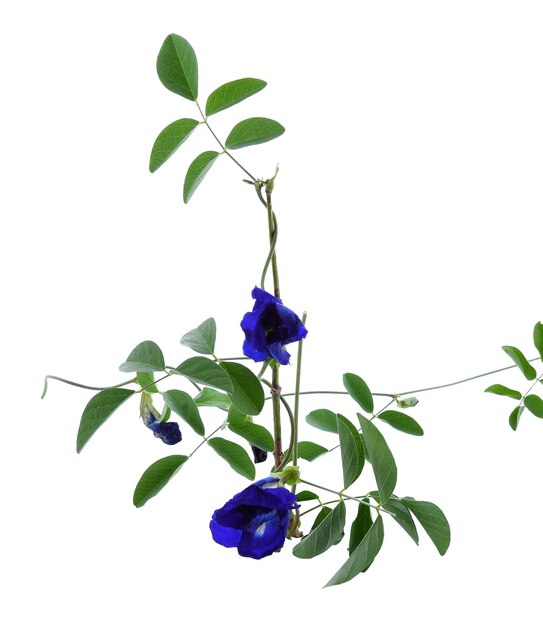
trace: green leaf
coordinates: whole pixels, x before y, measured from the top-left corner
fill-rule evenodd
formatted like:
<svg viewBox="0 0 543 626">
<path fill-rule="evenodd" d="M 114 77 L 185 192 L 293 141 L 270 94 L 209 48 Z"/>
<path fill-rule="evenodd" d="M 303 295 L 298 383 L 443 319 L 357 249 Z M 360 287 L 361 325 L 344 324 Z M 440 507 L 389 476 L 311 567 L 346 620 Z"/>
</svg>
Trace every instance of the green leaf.
<svg viewBox="0 0 543 626">
<path fill-rule="evenodd" d="M 190 348 L 195 352 L 206 355 L 211 355 L 214 353 L 216 337 L 216 321 L 212 318 L 208 318 L 201 324 L 197 328 L 190 331 L 183 336 L 180 341 L 182 344 Z"/>
<path fill-rule="evenodd" d="M 200 393 L 194 398 L 195 402 L 198 406 L 206 406 L 219 408 L 228 411 L 231 405 L 231 401 L 227 395 L 205 386 Z"/>
<path fill-rule="evenodd" d="M 151 394 L 158 392 L 158 388 L 153 384 L 154 380 L 153 372 L 137 372 L 136 376 L 136 380 L 139 385 L 143 390 L 145 387 L 145 392 Z"/>
<path fill-rule="evenodd" d="M 524 404 L 529 411 L 537 417 L 543 418 L 543 400 L 538 396 L 534 394 L 529 394 L 531 395 L 526 396 L 524 400 Z"/>
<path fill-rule="evenodd" d="M 488 387 L 485 391 L 491 393 L 498 395 L 505 396 L 518 400 L 522 399 L 522 394 L 518 391 L 511 389 L 500 384 L 495 384 Z"/>
<path fill-rule="evenodd" d="M 79 453 L 93 435 L 104 423 L 116 409 L 120 406 L 131 396 L 136 392 L 122 388 L 109 388 L 101 391 L 90 399 L 83 412 L 78 430 L 76 450 Z"/>
<path fill-rule="evenodd" d="M 368 457 L 372 467 L 381 499 L 381 503 L 385 503 L 392 494 L 396 485 L 397 475 L 397 470 L 395 461 L 389 448 L 384 438 L 380 432 L 371 421 L 357 413 L 361 426 L 364 440 Z"/>
<path fill-rule="evenodd" d="M 533 338 L 534 344 L 539 353 L 542 360 L 543 360 L 543 324 L 540 322 L 536 322 L 533 333 Z"/>
<path fill-rule="evenodd" d="M 419 542 L 418 532 L 411 514 L 408 508 L 397 499 L 389 499 L 381 508 L 394 514 L 394 519 L 405 531 L 413 540 L 418 546 Z M 379 503 L 379 492 L 374 491 L 369 494 Z"/>
<path fill-rule="evenodd" d="M 405 433 L 417 436 L 421 436 L 425 433 L 422 428 L 418 423 L 418 422 L 408 415 L 398 411 L 392 410 L 386 410 L 376 415 L 377 418 L 387 423 L 394 428 Z"/>
<path fill-rule="evenodd" d="M 172 371 L 185 377 L 194 382 L 217 388 L 228 393 L 232 392 L 233 386 L 229 377 L 219 365 L 206 357 L 191 357 L 178 366 Z"/>
<path fill-rule="evenodd" d="M 215 151 L 205 151 L 199 155 L 193 160 L 188 169 L 185 177 L 183 193 L 184 202 L 188 203 L 190 199 L 204 178 L 219 155 L 219 153 Z"/>
<path fill-rule="evenodd" d="M 126 360 L 119 368 L 122 372 L 142 372 L 165 371 L 165 363 L 163 353 L 157 344 L 152 341 L 144 341 L 136 346 L 129 355 Z"/>
<path fill-rule="evenodd" d="M 264 405 L 265 399 L 264 391 L 259 380 L 253 372 L 243 365 L 233 362 L 222 362 L 221 366 L 230 378 L 232 386 L 230 394 L 230 398 L 233 404 L 243 413 L 249 415 L 259 415 Z"/>
<path fill-rule="evenodd" d="M 327 506 L 322 506 L 321 510 L 320 510 L 315 519 L 310 530 L 310 532 L 311 532 L 317 528 L 332 511 L 332 509 Z"/>
<path fill-rule="evenodd" d="M 225 145 L 227 149 L 237 149 L 270 141 L 285 133 L 285 128 L 277 122 L 267 118 L 255 117 L 250 118 L 238 123 L 231 131 L 226 140 Z"/>
<path fill-rule="evenodd" d="M 333 510 L 330 514 L 327 514 L 319 525 L 318 525 L 293 548 L 293 555 L 299 558 L 306 559 L 312 558 L 321 554 L 340 541 L 344 535 L 345 517 L 345 505 L 342 500 Z"/>
<path fill-rule="evenodd" d="M 191 101 L 196 101 L 198 94 L 198 66 L 195 53 L 191 45 L 183 38 L 175 34 L 170 34 L 164 41 L 157 58 L 157 72 L 160 80 L 167 89 Z"/>
<path fill-rule="evenodd" d="M 364 465 L 364 454 L 361 439 L 357 430 L 351 422 L 344 416 L 337 414 L 337 425 L 340 443 L 344 485 L 344 490 L 357 480 L 361 473 Z"/>
<path fill-rule="evenodd" d="M 205 436 L 205 428 L 199 413 L 198 407 L 191 396 L 187 393 L 183 391 L 174 389 L 164 392 L 163 397 L 164 402 L 192 428 L 199 436 Z"/>
<path fill-rule="evenodd" d="M 524 405 L 521 405 L 514 408 L 509 417 L 509 425 L 515 432 L 517 429 L 520 417 L 524 409 Z"/>
<path fill-rule="evenodd" d="M 424 501 L 417 501 L 411 498 L 401 498 L 401 502 L 413 513 L 436 547 L 440 555 L 444 555 L 447 551 L 450 544 L 450 526 L 442 510 L 433 503 Z"/>
<path fill-rule="evenodd" d="M 141 507 L 150 499 L 159 493 L 169 481 L 179 470 L 189 457 L 184 455 L 172 455 L 164 458 L 157 461 L 147 468 L 139 480 L 134 492 L 133 498 L 133 502 L 136 507 Z"/>
<path fill-rule="evenodd" d="M 242 422 L 229 423 L 228 426 L 231 431 L 240 436 L 253 445 L 265 451 L 271 452 L 274 448 L 274 442 L 273 437 L 269 431 L 263 426 L 252 423 L 251 421 L 246 420 Z"/>
<path fill-rule="evenodd" d="M 327 409 L 319 409 L 311 412 L 306 416 L 307 423 L 319 429 L 324 431 L 336 433 L 338 432 L 337 423 L 337 417 L 335 413 Z"/>
<path fill-rule="evenodd" d="M 328 452 L 328 449 L 320 445 L 313 442 L 307 441 L 300 441 L 297 448 L 299 457 L 311 462 L 320 456 Z"/>
<path fill-rule="evenodd" d="M 373 523 L 370 511 L 370 507 L 359 502 L 357 515 L 351 526 L 349 545 L 348 550 L 350 556 L 354 550 L 355 550 L 369 531 Z M 364 502 L 369 502 L 368 498 L 364 498 Z"/>
<path fill-rule="evenodd" d="M 521 351 L 517 348 L 512 346 L 502 346 L 502 348 L 511 358 L 520 369 L 524 375 L 528 380 L 532 380 L 536 378 L 537 374 L 536 371 L 528 361 Z"/>
<path fill-rule="evenodd" d="M 219 437 L 215 437 L 206 441 L 211 448 L 228 463 L 233 470 L 250 480 L 254 480 L 255 476 L 255 467 L 248 454 L 240 445 Z"/>
<path fill-rule="evenodd" d="M 171 408 L 166 404 L 164 404 L 163 407 L 162 413 L 160 419 L 160 423 L 164 423 L 168 421 L 170 419 L 171 413 Z"/>
<path fill-rule="evenodd" d="M 297 494 L 296 495 L 297 502 L 300 503 L 305 501 L 318 500 L 319 496 L 311 491 L 305 490 Z"/>
<path fill-rule="evenodd" d="M 207 117 L 216 113 L 232 106 L 261 91 L 267 84 L 265 81 L 253 78 L 243 78 L 226 83 L 221 86 L 211 93 L 207 99 L 205 111 Z"/>
<path fill-rule="evenodd" d="M 162 130 L 156 139 L 152 148 L 149 166 L 150 172 L 153 173 L 169 159 L 192 133 L 199 124 L 197 120 L 187 118 L 174 121 Z"/>
<path fill-rule="evenodd" d="M 343 375 L 343 383 L 350 396 L 360 405 L 363 410 L 369 413 L 372 413 L 374 409 L 373 397 L 365 381 L 360 377 L 351 373 L 347 373 Z"/>
<path fill-rule="evenodd" d="M 342 567 L 336 573 L 325 586 L 331 586 L 344 583 L 350 580 L 360 573 L 366 570 L 370 567 L 381 548 L 384 537 L 384 530 L 382 517 L 378 515 L 370 529 Z"/>
</svg>

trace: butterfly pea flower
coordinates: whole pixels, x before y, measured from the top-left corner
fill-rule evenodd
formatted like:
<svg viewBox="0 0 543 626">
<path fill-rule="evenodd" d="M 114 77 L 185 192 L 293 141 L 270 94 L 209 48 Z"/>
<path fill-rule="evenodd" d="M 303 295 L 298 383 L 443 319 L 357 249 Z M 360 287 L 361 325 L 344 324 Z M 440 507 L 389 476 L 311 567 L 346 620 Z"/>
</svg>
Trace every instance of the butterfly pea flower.
<svg viewBox="0 0 543 626">
<path fill-rule="evenodd" d="M 142 397 L 141 416 L 145 425 L 153 432 L 155 437 L 160 438 L 166 445 L 174 445 L 180 442 L 182 437 L 179 424 L 175 422 L 160 422 L 161 416 L 152 404 L 149 399 Z"/>
<path fill-rule="evenodd" d="M 268 477 L 254 483 L 236 495 L 221 508 L 214 512 L 210 524 L 210 528 L 214 541 L 225 547 L 236 547 L 241 556 L 260 559 L 280 550 L 284 544 L 290 524 L 291 511 L 299 506 L 296 502 L 296 496 L 280 485 L 278 477 Z"/>
<path fill-rule="evenodd" d="M 241 327 L 245 334 L 245 340 L 243 346 L 243 354 L 257 362 L 272 358 L 282 365 L 287 365 L 291 355 L 284 349 L 284 345 L 301 340 L 306 337 L 307 331 L 300 319 L 293 311 L 283 305 L 281 301 L 262 289 L 255 287 L 251 293 L 255 303 L 252 311 L 245 314 L 241 323 Z"/>
<path fill-rule="evenodd" d="M 252 445 L 251 444 L 251 449 L 253 453 L 254 462 L 255 464 L 265 462 L 267 459 L 268 454 L 267 451 L 261 449 L 256 446 Z"/>
</svg>

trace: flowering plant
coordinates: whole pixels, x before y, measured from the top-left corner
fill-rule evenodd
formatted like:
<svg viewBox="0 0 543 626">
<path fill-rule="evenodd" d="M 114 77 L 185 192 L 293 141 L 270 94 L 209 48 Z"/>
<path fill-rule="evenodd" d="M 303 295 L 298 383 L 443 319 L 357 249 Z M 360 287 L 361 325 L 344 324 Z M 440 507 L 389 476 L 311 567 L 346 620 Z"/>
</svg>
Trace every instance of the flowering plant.
<svg viewBox="0 0 543 626">
<path fill-rule="evenodd" d="M 423 429 L 413 416 L 402 411 L 418 404 L 417 396 L 431 388 L 399 393 L 375 394 L 360 375 L 348 372 L 343 375 L 344 391 L 301 390 L 303 341 L 317 331 L 306 324 L 306 314 L 299 315 L 282 303 L 276 248 L 279 230 L 272 200 L 278 170 L 269 178 L 256 178 L 231 152 L 273 140 L 284 133 L 283 125 L 266 117 L 249 117 L 234 126 L 223 143 L 212 130 L 209 118 L 263 90 L 267 83 L 257 78 L 243 78 L 223 84 L 210 94 L 203 109 L 198 102 L 198 66 L 194 50 L 182 36 L 168 35 L 160 50 L 157 62 L 158 77 L 167 89 L 194 103 L 202 119 L 181 118 L 168 125 L 159 134 L 151 151 L 150 172 L 159 169 L 200 126 L 208 128 L 221 150 L 206 150 L 195 157 L 184 179 L 183 200 L 188 203 L 219 157 L 226 154 L 243 172 L 245 183 L 252 187 L 266 214 L 269 241 L 258 287 L 253 288 L 254 308 L 241 317 L 240 344 L 244 357 L 216 356 L 216 321 L 210 317 L 181 337 L 181 344 L 196 353 L 174 367 L 167 365 L 161 348 L 151 339 L 138 343 L 119 368 L 133 377 L 114 386 L 98 389 L 83 411 L 77 436 L 78 453 L 110 416 L 135 395 L 140 395 L 140 415 L 145 426 L 166 445 L 186 445 L 179 424 L 171 419 L 174 414 L 202 439 L 189 454 L 173 454 L 159 459 L 144 471 L 135 488 L 133 502 L 139 508 L 159 493 L 199 449 L 208 447 L 240 475 L 251 482 L 257 477 L 255 463 L 265 463 L 268 453 L 273 453 L 273 467 L 266 469 L 266 477 L 249 485 L 219 509 L 210 503 L 211 535 L 219 545 L 237 548 L 239 555 L 261 559 L 281 549 L 288 538 L 294 540 L 293 555 L 302 559 L 314 558 L 345 539 L 348 504 L 356 508 L 348 536 L 348 558 L 327 583 L 334 586 L 348 581 L 369 568 L 380 551 L 384 538 L 384 517 L 397 524 L 417 544 L 421 527 L 442 556 L 450 548 L 450 526 L 442 509 L 431 501 L 396 495 L 397 464 L 381 427 L 391 427 L 410 436 L 423 436 Z M 543 377 L 530 362 L 543 359 L 543 325 L 539 322 L 534 327 L 533 342 L 540 356 L 530 360 L 515 346 L 503 346 L 506 353 L 531 385 L 526 392 L 493 383 L 485 391 L 516 400 L 508 421 L 514 431 L 524 410 L 543 418 L 543 399 L 533 390 Z M 352 399 L 353 415 L 346 416 L 333 409 L 320 408 L 305 415 L 307 426 L 333 435 L 336 443 L 328 448 L 318 442 L 300 440 L 300 398 L 305 393 L 341 393 Z M 311 481 L 311 463 L 336 451 L 341 477 L 340 489 Z M 296 378 L 294 392 L 284 392 L 280 383 L 280 369 L 290 363 L 291 356 L 285 346 L 296 353 Z M 219 426 L 211 427 L 203 412 L 207 407 L 222 412 Z M 372 481 L 371 488 L 361 492 L 352 490 L 362 476 Z M 176 379 L 183 388 L 159 389 L 160 383 Z M 240 361 L 251 361 L 261 364 L 255 371 Z M 235 293 L 248 293 L 250 286 L 236 286 Z M 153 398 L 162 397 L 163 409 L 156 409 Z M 312 525 L 307 525 L 305 515 L 315 513 Z M 375 399 L 385 398 L 385 405 L 376 408 Z M 267 291 L 269 269 L 273 286 Z M 268 398 L 271 411 L 264 410 Z M 283 437 L 287 425 L 288 441 Z M 78 383 L 48 376 L 72 384 Z"/>
</svg>

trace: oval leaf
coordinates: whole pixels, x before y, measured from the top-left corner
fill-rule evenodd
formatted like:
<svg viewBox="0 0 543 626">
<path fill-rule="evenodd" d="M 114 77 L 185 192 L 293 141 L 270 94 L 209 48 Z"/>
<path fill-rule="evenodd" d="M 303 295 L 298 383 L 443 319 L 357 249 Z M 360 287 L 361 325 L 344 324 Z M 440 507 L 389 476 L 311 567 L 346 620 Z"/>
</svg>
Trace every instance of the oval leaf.
<svg viewBox="0 0 543 626">
<path fill-rule="evenodd" d="M 317 528 L 324 520 L 328 515 L 332 513 L 332 509 L 327 506 L 322 506 L 314 521 L 310 530 L 310 532 L 311 532 Z"/>
<path fill-rule="evenodd" d="M 175 34 L 170 34 L 164 41 L 157 58 L 157 72 L 160 80 L 165 87 L 171 91 L 191 101 L 195 101 L 198 96 L 198 66 L 195 53 L 191 45 L 183 38 Z"/>
<path fill-rule="evenodd" d="M 232 386 L 230 397 L 233 404 L 243 413 L 247 415 L 259 415 L 264 405 L 265 399 L 264 391 L 260 382 L 254 373 L 243 365 L 233 362 L 222 362 L 221 366 L 230 378 Z"/>
<path fill-rule="evenodd" d="M 411 417 L 401 412 L 393 410 L 386 410 L 376 415 L 377 418 L 387 423 L 394 428 L 400 431 L 411 435 L 422 436 L 424 432 L 421 426 Z"/>
<path fill-rule="evenodd" d="M 534 344 L 539 353 L 542 360 L 543 360 L 543 324 L 540 322 L 536 322 L 533 333 L 533 338 Z"/>
<path fill-rule="evenodd" d="M 233 391 L 233 386 L 229 377 L 221 367 L 216 363 L 205 357 L 191 357 L 172 370 L 173 372 L 184 376 L 194 382 L 203 384 L 220 389 L 229 393 Z"/>
<path fill-rule="evenodd" d="M 297 443 L 298 456 L 308 461 L 312 461 L 322 455 L 328 452 L 328 449 L 320 445 L 313 442 L 307 441 L 301 441 Z"/>
<path fill-rule="evenodd" d="M 199 413 L 198 407 L 191 396 L 187 393 L 183 391 L 174 389 L 163 393 L 163 399 L 167 406 L 184 420 L 199 436 L 205 436 L 205 428 Z"/>
<path fill-rule="evenodd" d="M 384 529 L 381 516 L 379 514 L 368 532 L 344 564 L 325 586 L 331 586 L 344 583 L 350 580 L 360 573 L 366 570 L 370 567 L 381 548 L 384 537 Z"/>
<path fill-rule="evenodd" d="M 342 465 L 344 484 L 344 489 L 347 489 L 359 477 L 364 465 L 364 455 L 361 438 L 357 430 L 351 422 L 344 416 L 337 414 L 337 425 L 340 443 Z"/>
<path fill-rule="evenodd" d="M 187 118 L 175 121 L 163 129 L 155 140 L 151 153 L 149 167 L 151 174 L 155 171 L 168 160 L 185 141 L 199 124 L 197 120 Z"/>
<path fill-rule="evenodd" d="M 533 367 L 528 361 L 522 352 L 518 348 L 511 346 L 502 346 L 502 349 L 506 352 L 519 368 L 527 379 L 531 380 L 535 379 L 537 375 L 536 371 Z"/>
<path fill-rule="evenodd" d="M 355 550 L 369 531 L 373 523 L 369 506 L 368 506 L 359 502 L 357 515 L 351 526 L 349 545 L 348 550 L 350 556 L 354 550 Z M 370 502 L 366 497 L 363 502 Z"/>
<path fill-rule="evenodd" d="M 419 542 L 419 538 L 416 526 L 409 510 L 406 506 L 397 500 L 389 499 L 383 507 L 383 509 L 390 512 L 394 515 L 393 519 L 398 523 L 413 540 L 418 546 Z"/>
<path fill-rule="evenodd" d="M 179 470 L 189 457 L 182 455 L 173 455 L 160 459 L 147 468 L 141 477 L 135 489 L 133 497 L 133 502 L 136 507 L 141 507 L 150 499 L 159 493 L 162 489 Z"/>
<path fill-rule="evenodd" d="M 219 437 L 215 437 L 207 441 L 211 448 L 228 463 L 233 470 L 250 480 L 254 480 L 255 476 L 255 467 L 248 454 L 240 445 Z"/>
<path fill-rule="evenodd" d="M 529 394 L 531 395 L 526 396 L 524 400 L 524 404 L 529 411 L 537 417 L 543 418 L 543 400 L 538 396 L 534 394 Z"/>
<path fill-rule="evenodd" d="M 136 381 L 145 392 L 150 394 L 157 393 L 158 389 L 154 384 L 154 376 L 152 372 L 138 372 L 136 376 Z"/>
<path fill-rule="evenodd" d="M 368 457 L 372 467 L 381 499 L 382 504 L 386 502 L 392 494 L 396 485 L 397 475 L 397 470 L 394 458 L 383 436 L 373 423 L 360 414 L 357 414 L 359 419 Z"/>
<path fill-rule="evenodd" d="M 190 331 L 183 336 L 180 341 L 182 344 L 201 354 L 212 355 L 215 349 L 216 333 L 216 323 L 213 318 L 209 318 L 197 327 L 197 328 Z"/>
<path fill-rule="evenodd" d="M 219 153 L 215 151 L 206 151 L 197 156 L 191 164 L 188 169 L 185 177 L 183 193 L 184 202 L 187 204 L 194 193 L 219 155 Z"/>
<path fill-rule="evenodd" d="M 264 427 L 246 420 L 242 422 L 229 423 L 228 426 L 231 431 L 240 436 L 253 445 L 265 451 L 270 452 L 274 450 L 274 442 L 273 437 L 269 431 Z"/>
<path fill-rule="evenodd" d="M 229 82 L 221 86 L 211 93 L 207 99 L 205 113 L 209 116 L 232 106 L 261 91 L 267 84 L 265 81 L 253 78 L 244 78 Z"/>
<path fill-rule="evenodd" d="M 285 132 L 285 128 L 277 122 L 268 118 L 254 117 L 245 120 L 237 124 L 231 131 L 226 140 L 225 145 L 227 149 L 238 149 L 249 146 L 264 143 L 274 139 L 281 135 Z"/>
<path fill-rule="evenodd" d="M 78 453 L 81 451 L 93 434 L 97 431 L 116 409 L 128 399 L 135 391 L 121 388 L 104 389 L 90 399 L 85 408 L 82 415 L 78 431 L 76 449 Z"/>
<path fill-rule="evenodd" d="M 515 432 L 517 429 L 520 417 L 524 409 L 524 405 L 521 405 L 514 408 L 509 417 L 509 425 Z"/>
<path fill-rule="evenodd" d="M 367 385 L 363 379 L 355 374 L 347 373 L 343 375 L 343 383 L 348 393 L 361 407 L 365 412 L 372 413 L 374 408 L 374 404 L 372 395 Z"/>
<path fill-rule="evenodd" d="M 450 526 L 442 510 L 433 503 L 424 501 L 417 501 L 411 498 L 402 498 L 401 502 L 413 513 L 436 547 L 440 555 L 444 555 L 447 551 L 450 544 Z"/>
<path fill-rule="evenodd" d="M 220 408 L 220 409 L 228 411 L 231 405 L 231 402 L 227 395 L 210 388 L 206 387 L 194 398 L 196 404 L 199 406 L 204 406 Z"/>
<path fill-rule="evenodd" d="M 332 512 L 325 516 L 321 523 L 318 525 L 293 548 L 293 555 L 299 558 L 306 559 L 312 558 L 321 554 L 340 541 L 344 535 L 345 517 L 345 503 L 341 501 Z"/>
<path fill-rule="evenodd" d="M 485 392 L 492 393 L 497 395 L 506 396 L 518 400 L 522 399 L 522 394 L 518 391 L 511 389 L 500 384 L 494 384 L 485 389 Z"/>
<path fill-rule="evenodd" d="M 327 409 L 319 409 L 311 412 L 306 416 L 307 423 L 319 429 L 324 431 L 336 433 L 338 432 L 337 425 L 337 417 L 335 413 Z"/>
<path fill-rule="evenodd" d="M 147 340 L 137 345 L 129 355 L 126 360 L 119 368 L 122 372 L 144 372 L 165 371 L 165 363 L 163 354 L 160 348 L 155 342 Z"/>
<path fill-rule="evenodd" d="M 305 490 L 295 495 L 298 503 L 306 501 L 316 500 L 320 499 L 318 495 L 310 491 L 306 490 Z"/>
</svg>

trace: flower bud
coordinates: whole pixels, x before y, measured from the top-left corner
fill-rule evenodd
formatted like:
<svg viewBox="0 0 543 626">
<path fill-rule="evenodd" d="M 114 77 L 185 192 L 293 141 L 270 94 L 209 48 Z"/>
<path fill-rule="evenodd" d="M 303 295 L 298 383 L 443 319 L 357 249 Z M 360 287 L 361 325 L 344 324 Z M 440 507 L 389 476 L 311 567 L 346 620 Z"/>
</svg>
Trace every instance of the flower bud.
<svg viewBox="0 0 543 626">
<path fill-rule="evenodd" d="M 417 405 L 419 401 L 416 397 L 407 397 L 409 398 L 396 399 L 396 401 L 397 407 L 402 408 L 409 408 L 413 407 Z"/>
</svg>

